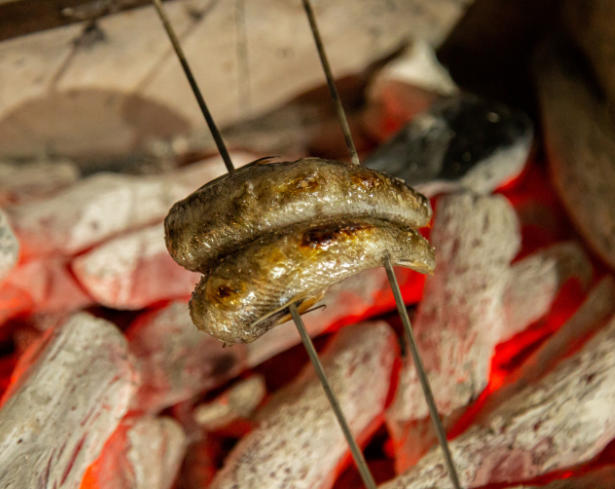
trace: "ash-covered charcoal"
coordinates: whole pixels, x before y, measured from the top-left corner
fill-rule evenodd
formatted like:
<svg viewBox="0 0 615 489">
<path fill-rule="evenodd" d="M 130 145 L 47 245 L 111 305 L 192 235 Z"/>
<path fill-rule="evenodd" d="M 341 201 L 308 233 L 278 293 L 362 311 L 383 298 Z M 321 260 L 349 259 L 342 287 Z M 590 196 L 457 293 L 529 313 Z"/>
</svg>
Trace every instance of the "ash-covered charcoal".
<svg viewBox="0 0 615 489">
<path fill-rule="evenodd" d="M 466 189 L 479 193 L 488 193 L 518 176 L 525 166 L 533 138 L 533 125 L 525 114 L 497 102 L 489 101 L 473 95 L 462 94 L 437 101 L 426 111 L 416 116 L 389 141 L 371 154 L 365 161 L 366 166 L 403 179 L 406 183 L 428 196 L 447 191 Z"/>
<path fill-rule="evenodd" d="M 53 254 L 72 255 L 122 232 L 133 230 L 161 221 L 174 203 L 205 183 L 225 173 L 225 167 L 220 157 L 214 158 L 165 174 L 153 176 L 133 176 L 107 173 L 94 175 L 80 181 L 71 187 L 49 198 L 8 208 L 7 213 L 21 244 L 25 256 L 45 256 Z M 245 164 L 254 157 L 236 153 L 232 158 L 236 165 Z"/>
<path fill-rule="evenodd" d="M 107 442 L 99 457 L 88 469 L 81 484 L 81 489 L 170 489 L 173 485 L 186 450 L 187 440 L 181 426 L 173 418 L 144 416 L 137 418 L 128 418 L 123 421 Z"/>
<path fill-rule="evenodd" d="M 615 316 L 611 321 L 574 355 L 564 360 L 550 373 L 534 384 L 528 386 L 491 413 L 480 424 L 476 424 L 449 444 L 462 487 L 471 488 L 496 483 L 525 481 L 548 472 L 561 470 L 591 460 L 615 437 L 615 412 L 612 408 L 615 398 Z M 414 468 L 382 486 L 382 489 L 450 489 L 450 481 L 440 447 L 434 449 Z"/>
<path fill-rule="evenodd" d="M 126 341 L 120 331 L 112 323 L 79 312 L 58 329 L 49 330 L 40 342 L 30 348 L 21 358 L 14 372 L 11 385 L 2 397 L 0 415 L 0 487 L 11 488 L 43 487 L 78 488 L 85 470 L 96 458 L 126 412 L 137 381 Z"/>
<path fill-rule="evenodd" d="M 544 125 L 545 143 L 550 169 L 551 180 L 578 231 L 598 255 L 611 266 L 615 267 L 615 160 L 615 120 L 612 113 L 606 109 L 603 97 L 599 95 L 589 79 L 581 75 L 579 65 L 549 45 L 538 58 L 539 66 L 536 70 Z"/>
<path fill-rule="evenodd" d="M 15 267 L 19 256 L 19 243 L 4 212 L 0 209 L 0 281 L 5 278 L 10 271 Z"/>
<path fill-rule="evenodd" d="M 70 272 L 67 259 L 62 258 L 51 258 L 26 262 L 16 267 L 5 279 L 0 286 L 0 302 L 2 306 L 0 310 L 0 325 L 6 320 L 21 314 L 40 314 L 65 315 L 92 304 L 94 301 L 81 287 Z"/>
<path fill-rule="evenodd" d="M 511 261 L 520 247 L 519 225 L 512 207 L 503 196 L 477 196 L 468 193 L 441 197 L 430 239 L 436 250 L 437 267 L 433 277 L 427 278 L 423 300 L 419 306 L 413 326 L 439 411 L 444 415 L 449 415 L 456 409 L 467 405 L 481 393 L 487 384 L 493 351 L 506 324 L 506 318 L 502 298 L 509 280 Z M 414 460 L 415 441 L 407 435 L 408 424 L 429 417 L 428 409 L 415 367 L 409 360 L 402 368 L 399 385 L 393 402 L 387 413 L 387 425 L 397 448 L 398 465 L 404 460 Z"/>
<path fill-rule="evenodd" d="M 163 224 L 161 223 L 153 226 L 118 237 L 104 243 L 73 260 L 72 269 L 80 283 L 90 295 L 103 305 L 117 309 L 139 309 L 163 300 L 189 297 L 200 278 L 199 274 L 188 271 L 176 264 L 168 253 L 165 245 Z"/>
<path fill-rule="evenodd" d="M 510 282 L 507 287 L 504 296 L 504 304 L 506 316 L 506 325 L 500 337 L 500 341 L 505 341 L 521 331 L 547 313 L 562 285 L 570 279 L 578 280 L 583 289 L 587 288 L 592 278 L 593 269 L 588 257 L 581 246 L 574 242 L 566 242 L 557 244 L 539 251 L 516 263 L 512 266 Z"/>
<path fill-rule="evenodd" d="M 67 160 L 60 160 L 56 161 L 46 161 L 30 163 L 14 163 L 0 162 L 0 204 L 17 204 L 39 199 L 57 192 L 75 183 L 79 178 L 79 170 L 76 164 Z"/>
<path fill-rule="evenodd" d="M 563 479 L 554 481 L 542 486 L 527 485 L 523 486 L 518 486 L 509 489 L 612 489 L 615 485 L 615 466 L 610 465 L 605 467 L 595 469 L 582 475 L 567 477 Z"/>
<path fill-rule="evenodd" d="M 612 276 L 607 276 L 594 287 L 583 304 L 567 322 L 524 361 L 523 365 L 506 377 L 501 387 L 487 399 L 486 409 L 507 402 L 507 399 L 548 372 L 558 361 L 566 356 L 580 343 L 586 338 L 600 329 L 609 318 L 615 314 L 615 281 Z"/>
<path fill-rule="evenodd" d="M 329 487 L 333 483 L 338 465 L 347 453 L 348 447 L 329 403 L 311 365 L 308 365 L 294 382 L 276 394 L 260 414 L 260 425 L 240 441 L 226 460 L 223 468 L 217 475 L 211 487 L 216 489 L 238 487 L 247 489 L 274 488 L 285 488 L 300 480 L 302 487 L 318 488 Z M 391 373 L 396 352 L 396 337 L 386 322 L 360 324 L 343 330 L 334 337 L 321 356 L 326 373 L 354 435 L 360 439 L 370 433 L 383 411 L 390 385 Z"/>
<path fill-rule="evenodd" d="M 260 375 L 252 375 L 251 377 L 241 380 L 210 402 L 197 406 L 194 412 L 194 417 L 196 422 L 207 431 L 215 431 L 226 427 L 238 421 L 247 421 L 263 400 L 267 392 L 264 378 Z"/>
<path fill-rule="evenodd" d="M 137 319 L 126 332 L 131 351 L 134 355 L 141 377 L 141 386 L 135 398 L 133 408 L 149 412 L 157 412 L 172 405 L 190 398 L 201 392 L 217 387 L 235 376 L 245 368 L 245 346 L 240 344 L 226 349 L 223 344 L 209 335 L 196 329 L 190 318 L 187 303 L 175 302 L 160 310 L 147 313 Z"/>
</svg>

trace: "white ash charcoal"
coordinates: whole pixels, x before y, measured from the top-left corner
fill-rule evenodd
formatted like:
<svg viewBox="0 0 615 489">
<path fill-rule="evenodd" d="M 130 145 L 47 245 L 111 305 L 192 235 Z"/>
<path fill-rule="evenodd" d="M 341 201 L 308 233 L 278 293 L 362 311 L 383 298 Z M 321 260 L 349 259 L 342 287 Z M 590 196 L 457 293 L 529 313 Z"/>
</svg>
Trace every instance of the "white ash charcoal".
<svg viewBox="0 0 615 489">
<path fill-rule="evenodd" d="M 0 287 L 0 300 L 5 306 L 0 312 L 0 322 L 21 313 L 62 315 L 93 304 L 93 300 L 80 286 L 69 271 L 67 260 L 60 258 L 51 258 L 49 259 L 35 260 L 21 264 L 10 273 Z"/>
<path fill-rule="evenodd" d="M 557 368 L 536 383 L 528 386 L 490 414 L 482 423 L 475 425 L 449 444 L 462 487 L 469 488 L 495 483 L 509 483 L 529 480 L 542 474 L 582 464 L 599 454 L 615 436 L 615 412 L 612 408 L 615 398 L 615 317 L 599 332 L 576 354 L 562 361 Z M 382 489 L 447 489 L 451 487 L 440 447 L 432 451 L 414 468 L 382 486 Z"/>
<path fill-rule="evenodd" d="M 523 113 L 496 102 L 492 102 L 473 95 L 462 94 L 436 101 L 429 109 L 415 117 L 390 140 L 371 154 L 365 161 L 366 166 L 398 177 L 428 196 L 465 189 L 478 193 L 486 194 L 517 177 L 525 166 L 533 139 L 533 128 L 530 119 Z"/>
<path fill-rule="evenodd" d="M 560 359 L 565 357 L 568 353 L 586 337 L 600 329 L 609 318 L 615 314 L 615 281 L 612 276 L 607 276 L 598 283 L 592 290 L 585 301 L 572 317 L 535 351 L 524 362 L 518 369 L 507 376 L 504 381 L 504 385 L 489 397 L 484 410 L 489 410 L 494 406 L 503 403 L 514 394 L 548 372 Z"/>
<path fill-rule="evenodd" d="M 10 163 L 0 162 L 0 204 L 14 203 L 22 203 L 53 194 L 75 183 L 79 177 L 79 169 L 73 162 L 65 160 L 47 161 L 31 163 Z"/>
<path fill-rule="evenodd" d="M 175 302 L 160 310 L 144 314 L 133 323 L 126 333 L 130 348 L 136 359 L 141 376 L 141 387 L 135 398 L 133 408 L 151 412 L 157 412 L 169 406 L 188 399 L 202 392 L 216 387 L 236 376 L 245 368 L 245 357 L 246 353 L 244 345 L 235 345 L 225 348 L 221 342 L 196 328 L 191 320 L 187 303 Z"/>
<path fill-rule="evenodd" d="M 128 418 L 124 420 L 106 444 L 100 456 L 88 470 L 81 486 L 90 489 L 170 489 L 173 485 L 186 450 L 187 440 L 182 428 L 176 421 L 168 417 L 143 416 L 138 418 Z"/>
<path fill-rule="evenodd" d="M 332 286 L 318 306 L 325 305 L 326 307 L 304 314 L 302 317 L 308 332 L 313 338 L 335 323 L 348 317 L 359 317 L 367 313 L 369 309 L 375 306 L 380 306 L 383 310 L 395 308 L 394 300 L 390 292 L 390 288 L 384 267 L 362 272 Z M 260 340 L 246 345 L 248 354 L 247 360 L 248 366 L 252 367 L 301 342 L 294 321 L 290 321 L 269 331 Z M 402 289 L 416 279 L 417 273 L 405 269 L 396 270 L 398 280 Z"/>
<path fill-rule="evenodd" d="M 442 414 L 448 414 L 458 407 L 466 405 L 480 393 L 487 384 L 491 358 L 505 321 L 502 297 L 509 279 L 510 263 L 521 245 L 518 224 L 512 205 L 502 196 L 475 196 L 467 193 L 440 198 L 430 240 L 436 250 L 437 268 L 433 277 L 427 278 L 423 300 L 418 309 L 413 326 L 439 410 Z M 406 420 L 428 417 L 428 410 L 414 366 L 408 363 L 403 369 L 399 389 L 387 416 L 392 424 Z"/>
<path fill-rule="evenodd" d="M 579 74 L 579 70 L 570 59 L 550 49 L 539 57 L 537 75 L 545 138 L 545 145 L 549 163 L 552 182 L 578 231 L 598 255 L 611 266 L 615 267 L 615 196 L 615 121 L 611 112 L 605 109 L 604 102 L 589 81 Z"/>
<path fill-rule="evenodd" d="M 59 328 L 48 331 L 41 343 L 22 356 L 15 370 L 19 374 L 4 395 L 0 412 L 0 480 L 0 487 L 7 488 L 43 487 L 78 488 L 85 470 L 95 460 L 127 410 L 137 379 L 128 350 L 128 345 L 120 331 L 113 324 L 80 312 Z"/>
<path fill-rule="evenodd" d="M 0 281 L 5 278 L 10 271 L 15 267 L 19 256 L 19 243 L 4 212 L 0 209 Z"/>
<path fill-rule="evenodd" d="M 521 367 L 506 376 L 504 383 L 499 389 L 490 395 L 482 408 L 480 413 L 488 413 L 497 406 L 504 403 L 517 392 L 545 374 L 576 345 L 589 335 L 601 328 L 606 320 L 615 314 L 615 281 L 609 276 L 594 287 L 583 304 L 574 315 L 530 356 L 524 362 Z M 414 420 L 402 426 L 396 425 L 402 432 L 396 435 L 400 446 L 396 453 L 396 471 L 402 472 L 417 463 L 427 451 L 438 443 L 431 419 Z M 465 411 L 463 407 L 443 418 L 442 422 L 446 430 L 455 425 Z M 554 245 L 554 249 L 561 245 Z M 551 248 L 544 251 L 548 252 Z"/>
<path fill-rule="evenodd" d="M 220 157 L 210 159 L 170 173 L 153 176 L 133 176 L 107 173 L 94 175 L 83 180 L 53 197 L 39 201 L 10 207 L 7 212 L 26 256 L 41 256 L 53 254 L 72 255 L 119 233 L 140 228 L 163 220 L 172 205 L 205 183 L 225 173 L 226 169 Z M 234 163 L 238 166 L 248 163 L 253 157 L 243 154 L 233 154 Z"/>
<path fill-rule="evenodd" d="M 264 378 L 259 375 L 254 375 L 238 382 L 215 399 L 207 403 L 197 406 L 194 412 L 194 417 L 198 425 L 209 431 L 214 431 L 225 427 L 236 421 L 248 419 L 262 402 L 267 392 Z"/>
<path fill-rule="evenodd" d="M 520 486 L 509 489 L 612 489 L 615 485 L 615 468 L 613 465 L 593 470 L 583 475 L 568 477 L 564 479 L 554 481 L 545 485 L 539 486 Z"/>
<path fill-rule="evenodd" d="M 85 290 L 101 304 L 117 309 L 140 309 L 161 300 L 189 297 L 200 278 L 200 274 L 188 271 L 173 261 L 165 245 L 163 223 L 113 239 L 74 259 L 72 266 L 75 275 Z"/>
<path fill-rule="evenodd" d="M 332 485 L 336 467 L 347 453 L 347 445 L 330 405 L 311 365 L 307 365 L 296 380 L 277 394 L 259 416 L 260 425 L 242 439 L 227 458 L 223 467 L 211 484 L 212 489 L 239 487 L 247 489 L 287 487 L 300 480 L 302 487 L 320 488 Z M 325 370 L 354 435 L 358 436 L 364 433 L 383 411 L 390 384 L 390 379 L 396 348 L 396 338 L 389 326 L 381 322 L 362 324 L 346 328 L 337 333 L 321 356 Z"/>
<path fill-rule="evenodd" d="M 506 314 L 506 325 L 500 337 L 500 342 L 506 341 L 546 314 L 549 310 L 562 285 L 571 278 L 576 278 L 585 290 L 588 286 L 593 274 L 592 266 L 587 256 L 581 246 L 573 242 L 566 242 L 557 244 L 539 251 L 516 263 L 512 267 L 511 279 L 506 289 L 504 297 L 504 303 Z"/>
</svg>

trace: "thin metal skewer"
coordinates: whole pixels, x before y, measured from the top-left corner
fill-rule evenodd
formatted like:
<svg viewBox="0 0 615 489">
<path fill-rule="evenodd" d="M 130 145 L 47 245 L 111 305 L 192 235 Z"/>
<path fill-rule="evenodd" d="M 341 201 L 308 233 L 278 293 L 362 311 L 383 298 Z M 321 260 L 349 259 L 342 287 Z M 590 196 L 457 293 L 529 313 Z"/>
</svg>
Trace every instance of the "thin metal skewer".
<svg viewBox="0 0 615 489">
<path fill-rule="evenodd" d="M 368 489 L 377 489 L 376 484 L 370 472 L 364 457 L 351 432 L 340 405 L 335 395 L 332 390 L 327 378 L 312 341 L 307 331 L 300 315 L 295 305 L 293 303 L 289 308 L 304 345 L 310 358 L 339 423 L 347 440 L 352 454 L 364 483 Z"/>
<path fill-rule="evenodd" d="M 316 45 L 327 81 L 332 99 L 334 103 L 338 118 L 342 127 L 344 138 L 350 154 L 353 163 L 360 166 L 360 163 L 343 106 L 340 99 L 321 38 L 314 14 L 309 0 L 303 0 L 303 5 L 307 15 Z"/>
<path fill-rule="evenodd" d="M 334 412 L 349 446 L 355 462 L 367 489 L 378 489 L 361 451 L 358 446 L 351 432 L 338 400 L 332 390 L 316 351 L 303 322 L 294 304 L 290 304 L 289 308 L 304 345 Z M 160 0 L 152 0 L 158 14 L 172 43 L 201 109 L 230 174 L 234 171 L 234 166 L 223 140 L 211 116 L 181 48 L 179 41 L 163 9 Z"/>
<path fill-rule="evenodd" d="M 458 477 L 450 451 L 444 428 L 441 421 L 426 372 L 420 354 L 398 283 L 390 260 L 386 258 L 384 264 L 397 307 L 403 323 L 405 335 L 409 345 L 429 409 L 439 442 L 444 454 L 445 460 L 451 481 L 455 489 L 461 489 Z M 302 0 L 311 28 L 320 58 L 344 135 L 347 146 L 355 164 L 360 164 L 347 121 L 335 84 L 321 39 L 315 17 L 309 0 Z"/>
<path fill-rule="evenodd" d="M 223 159 L 228 172 L 233 174 L 234 166 L 221 135 L 211 115 L 190 68 L 177 37 L 163 8 L 160 0 L 151 0 L 161 20 L 187 78 L 208 126 L 217 146 L 218 151 Z"/>
<path fill-rule="evenodd" d="M 460 489 L 461 487 L 448 444 L 443 426 L 441 422 L 433 394 L 425 370 L 411 325 L 411 324 L 390 259 L 386 258 L 384 264 L 403 325 L 406 338 L 409 344 L 414 363 L 419 373 L 419 377 L 429 409 L 439 442 L 442 448 L 449 475 L 455 489 Z"/>
</svg>

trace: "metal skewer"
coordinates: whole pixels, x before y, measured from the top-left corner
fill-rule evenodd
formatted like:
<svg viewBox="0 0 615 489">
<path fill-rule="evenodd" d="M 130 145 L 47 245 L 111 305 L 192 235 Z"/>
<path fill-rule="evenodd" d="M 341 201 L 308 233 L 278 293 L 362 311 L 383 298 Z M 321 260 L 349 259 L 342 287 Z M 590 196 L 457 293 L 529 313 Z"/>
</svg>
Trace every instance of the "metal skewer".
<svg viewBox="0 0 615 489">
<path fill-rule="evenodd" d="M 432 391 L 418 348 L 411 324 L 390 259 L 386 258 L 384 264 L 388 278 L 403 325 L 405 333 L 424 393 L 440 445 L 442 449 L 450 478 L 455 489 L 461 489 L 461 487 L 446 437 L 445 431 L 440 418 Z M 326 55 L 314 14 L 309 0 L 302 0 L 305 9 L 327 81 L 344 135 L 347 147 L 353 162 L 360 165 L 360 163 L 345 114 Z"/>
<path fill-rule="evenodd" d="M 378 489 L 370 472 L 364 457 L 351 432 L 338 400 L 332 390 L 312 341 L 298 312 L 295 305 L 291 304 L 289 309 L 308 354 L 339 423 L 350 449 L 355 462 L 367 489 Z M 222 137 L 208 109 L 180 45 L 179 41 L 161 4 L 161 0 L 151 0 L 160 18 L 183 68 L 210 130 L 229 173 L 234 172 L 234 166 Z M 330 84 L 330 88 L 338 94 L 334 84 Z M 344 117 L 343 109 L 340 103 L 341 113 Z M 351 145 L 353 145 L 351 136 L 349 140 Z M 357 165 L 359 161 L 355 151 Z"/>
</svg>

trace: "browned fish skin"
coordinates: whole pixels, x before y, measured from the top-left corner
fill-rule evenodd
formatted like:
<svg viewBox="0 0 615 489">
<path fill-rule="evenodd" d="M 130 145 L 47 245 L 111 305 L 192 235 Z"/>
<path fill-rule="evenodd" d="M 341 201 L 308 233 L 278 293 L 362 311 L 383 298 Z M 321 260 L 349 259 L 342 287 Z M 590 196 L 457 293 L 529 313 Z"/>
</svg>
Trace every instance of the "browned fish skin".
<svg viewBox="0 0 615 489">
<path fill-rule="evenodd" d="M 426 240 L 413 229 L 374 219 L 364 219 L 347 224 L 310 227 L 306 230 L 296 229 L 289 232 L 260 238 L 240 251 L 225 258 L 223 262 L 202 278 L 194 291 L 190 304 L 191 318 L 198 328 L 227 343 L 246 343 L 254 341 L 268 330 L 288 319 L 287 305 L 295 302 L 301 313 L 321 299 L 328 287 L 366 269 L 383 266 L 384 257 L 389 257 L 394 265 L 410 268 L 423 273 L 431 273 L 435 267 L 434 250 Z"/>
<path fill-rule="evenodd" d="M 266 164 L 256 162 L 209 183 L 172 207 L 165 221 L 166 246 L 175 261 L 189 270 L 205 272 L 217 265 L 222 257 L 240 249 L 261 236 L 282 231 L 289 226 L 359 219 L 367 217 L 381 219 L 416 229 L 428 225 L 432 215 L 429 200 L 396 178 L 353 164 L 315 158 L 309 158 L 290 162 Z"/>
</svg>

